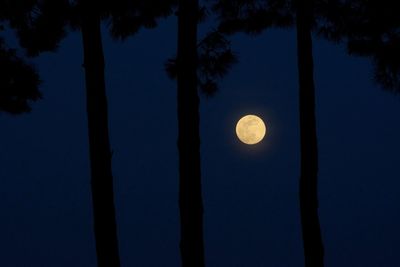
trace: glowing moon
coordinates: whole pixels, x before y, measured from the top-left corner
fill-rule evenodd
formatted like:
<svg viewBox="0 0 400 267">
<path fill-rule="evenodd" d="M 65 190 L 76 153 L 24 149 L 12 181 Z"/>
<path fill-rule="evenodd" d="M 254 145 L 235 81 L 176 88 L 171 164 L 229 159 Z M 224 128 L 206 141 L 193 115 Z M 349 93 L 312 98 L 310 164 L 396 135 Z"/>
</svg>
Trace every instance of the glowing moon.
<svg viewBox="0 0 400 267">
<path fill-rule="evenodd" d="M 244 143 L 249 145 L 253 145 L 259 143 L 264 137 L 266 133 L 266 127 L 263 121 L 260 117 L 253 115 L 246 115 L 239 120 L 236 126 L 236 133 L 240 141 Z"/>
</svg>

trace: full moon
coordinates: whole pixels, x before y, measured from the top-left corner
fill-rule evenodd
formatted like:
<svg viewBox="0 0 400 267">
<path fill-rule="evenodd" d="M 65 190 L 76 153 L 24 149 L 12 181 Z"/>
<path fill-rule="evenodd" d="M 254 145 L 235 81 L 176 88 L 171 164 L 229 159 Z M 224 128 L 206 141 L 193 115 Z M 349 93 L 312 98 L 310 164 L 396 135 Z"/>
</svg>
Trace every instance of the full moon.
<svg viewBox="0 0 400 267">
<path fill-rule="evenodd" d="M 247 115 L 243 117 L 237 122 L 236 129 L 236 133 L 240 141 L 244 143 L 249 145 L 253 145 L 259 143 L 264 137 L 266 133 L 266 127 L 262 119 L 259 117 L 255 115 Z"/>
</svg>

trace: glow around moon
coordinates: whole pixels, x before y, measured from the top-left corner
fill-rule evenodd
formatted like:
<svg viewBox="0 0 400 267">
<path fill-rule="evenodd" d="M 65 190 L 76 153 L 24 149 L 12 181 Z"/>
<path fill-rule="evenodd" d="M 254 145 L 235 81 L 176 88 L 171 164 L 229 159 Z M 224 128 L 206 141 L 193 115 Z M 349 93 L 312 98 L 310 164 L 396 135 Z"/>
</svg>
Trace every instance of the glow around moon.
<svg viewBox="0 0 400 267">
<path fill-rule="evenodd" d="M 266 127 L 262 119 L 259 117 L 255 115 L 246 115 L 239 120 L 236 126 L 236 133 L 240 141 L 244 143 L 249 145 L 253 145 L 258 143 L 263 140 L 264 137 L 266 133 Z"/>
</svg>

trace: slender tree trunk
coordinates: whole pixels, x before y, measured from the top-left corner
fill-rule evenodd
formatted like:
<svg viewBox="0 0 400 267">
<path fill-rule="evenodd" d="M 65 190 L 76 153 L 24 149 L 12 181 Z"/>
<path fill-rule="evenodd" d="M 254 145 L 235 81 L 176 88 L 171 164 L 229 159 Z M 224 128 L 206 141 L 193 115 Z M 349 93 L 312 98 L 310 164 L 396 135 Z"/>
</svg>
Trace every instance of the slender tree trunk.
<svg viewBox="0 0 400 267">
<path fill-rule="evenodd" d="M 180 189 L 179 197 L 181 232 L 181 239 L 180 244 L 182 267 L 204 267 L 203 215 L 202 193 L 201 186 L 200 145 L 199 122 L 199 99 L 197 87 L 197 34 L 198 0 L 179 0 L 178 25 L 178 129 L 178 141 L 180 181 L 179 185 Z"/>
<path fill-rule="evenodd" d="M 96 10 L 94 1 L 82 0 L 82 34 L 84 53 L 84 64 L 86 79 L 87 109 L 91 172 L 91 181 L 94 223 L 94 231 L 96 244 L 97 260 L 98 267 L 119 267 L 120 265 L 115 214 L 112 171 L 111 164 L 111 156 L 109 139 L 108 118 L 104 71 L 104 58 L 102 45 L 100 16 Z"/>
<path fill-rule="evenodd" d="M 300 130 L 301 140 L 301 168 L 299 193 L 300 197 L 300 206 L 305 262 L 305 267 L 320 267 L 324 266 L 324 250 L 322 241 L 318 210 L 318 154 L 315 109 L 315 90 L 313 68 L 312 39 L 311 31 L 312 21 L 312 0 L 297 0 L 297 35 L 298 57 L 299 85 Z"/>
</svg>

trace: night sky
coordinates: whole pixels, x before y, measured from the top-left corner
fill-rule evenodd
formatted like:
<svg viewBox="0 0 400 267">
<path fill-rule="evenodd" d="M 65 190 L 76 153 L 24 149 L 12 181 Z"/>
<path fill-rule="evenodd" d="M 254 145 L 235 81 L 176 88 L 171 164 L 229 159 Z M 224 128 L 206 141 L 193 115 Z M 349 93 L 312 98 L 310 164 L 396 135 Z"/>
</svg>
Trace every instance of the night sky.
<svg viewBox="0 0 400 267">
<path fill-rule="evenodd" d="M 206 262 L 209 267 L 287 267 L 303 266 L 303 257 L 298 196 L 299 158 L 298 84 L 297 69 L 296 38 L 294 30 L 270 30 L 255 38 L 240 34 L 232 38 L 232 44 L 239 57 L 239 62 L 222 82 L 220 90 L 213 98 L 201 97 L 201 127 L 203 194 L 205 209 L 205 236 Z M 81 35 L 75 31 L 63 41 L 57 53 L 47 53 L 33 60 L 41 75 L 44 99 L 34 105 L 32 113 L 18 117 L 1 114 L 0 166 L 0 267 L 95 267 L 96 259 L 92 221 L 87 124 Z M 320 216 L 325 245 L 327 267 L 400 267 L 399 251 L 400 247 L 400 171 L 399 167 L 400 135 L 400 98 L 382 90 L 373 82 L 371 60 L 347 56 L 344 47 L 315 38 L 314 50 L 320 170 L 319 175 Z M 123 43 L 113 41 L 105 29 L 103 34 L 106 63 L 106 74 L 119 240 L 122 266 L 155 267 L 179 266 L 178 159 L 177 145 L 176 83 L 168 79 L 164 69 L 165 60 L 176 54 L 176 17 L 162 22 L 157 30 L 143 30 Z M 241 116 L 250 113 L 260 115 L 268 125 L 269 134 L 260 145 L 245 146 L 235 137 L 235 124 Z"/>
</svg>

